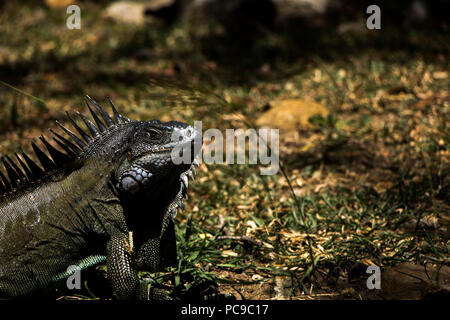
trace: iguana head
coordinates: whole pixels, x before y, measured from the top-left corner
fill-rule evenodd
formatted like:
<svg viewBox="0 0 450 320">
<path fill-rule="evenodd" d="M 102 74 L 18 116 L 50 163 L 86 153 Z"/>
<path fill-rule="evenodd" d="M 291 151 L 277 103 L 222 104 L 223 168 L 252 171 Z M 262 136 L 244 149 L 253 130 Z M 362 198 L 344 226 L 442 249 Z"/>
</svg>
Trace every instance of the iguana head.
<svg viewBox="0 0 450 320">
<path fill-rule="evenodd" d="M 188 177 L 193 179 L 195 172 L 195 165 L 200 165 L 195 159 L 201 149 L 202 141 L 201 132 L 190 125 L 176 121 L 162 122 L 157 120 L 145 121 L 132 121 L 119 114 L 110 100 L 114 116 L 114 120 L 93 100 L 87 97 L 88 101 L 96 108 L 104 122 L 99 120 L 88 103 L 89 108 L 97 126 L 95 126 L 81 114 L 79 114 L 91 132 L 94 141 L 89 142 L 88 146 L 83 148 L 83 153 L 81 157 L 87 158 L 91 157 L 96 161 L 114 162 L 113 183 L 118 192 L 125 206 L 147 206 L 152 203 L 152 210 L 158 211 L 157 205 L 165 207 L 165 222 L 168 217 L 174 218 L 178 208 L 184 209 L 183 200 L 186 196 L 188 185 Z M 84 137 L 83 130 L 72 123 L 85 140 L 89 141 L 89 137 Z M 96 129 L 103 129 L 102 133 L 96 138 Z M 71 136 L 72 140 L 77 138 L 66 129 L 62 128 Z M 107 128 L 102 128 L 102 123 L 106 123 Z"/>
<path fill-rule="evenodd" d="M 111 100 L 110 101 L 114 116 L 114 120 L 93 100 L 87 95 L 88 106 L 97 127 L 80 113 L 79 115 L 90 131 L 91 137 L 72 121 L 75 128 L 86 142 L 88 146 L 79 145 L 83 150 L 79 157 L 88 160 L 114 163 L 113 182 L 122 197 L 130 200 L 129 197 L 141 200 L 149 199 L 155 199 L 162 201 L 161 197 L 168 196 L 166 200 L 171 201 L 175 195 L 184 184 L 187 188 L 187 175 L 192 175 L 194 160 L 201 148 L 202 140 L 200 132 L 187 124 L 175 121 L 161 122 L 157 120 L 145 121 L 130 120 L 119 114 Z M 75 142 L 83 142 L 68 130 L 63 128 Z M 92 109 L 91 104 L 95 107 L 103 120 L 102 122 Z"/>
<path fill-rule="evenodd" d="M 82 138 L 81 139 L 65 127 L 60 125 L 78 147 L 66 139 L 62 141 L 68 146 L 82 148 L 77 157 L 85 161 L 114 163 L 113 181 L 116 187 L 123 196 L 137 194 L 151 196 L 156 192 L 163 192 L 175 182 L 185 180 L 184 175 L 191 173 L 194 160 L 201 147 L 201 132 L 184 123 L 173 121 L 164 123 L 157 120 L 145 121 L 133 121 L 119 114 L 111 100 L 110 101 L 114 116 L 114 121 L 103 108 L 87 95 L 88 106 L 96 125 L 91 122 L 83 115 L 78 113 L 90 131 L 90 135 L 82 129 L 69 117 L 73 125 Z M 102 122 L 92 109 L 91 104 L 93 105 L 103 120 Z"/>
<path fill-rule="evenodd" d="M 190 170 L 196 155 L 197 155 L 201 146 L 201 133 L 194 128 L 184 123 L 173 121 L 165 123 L 155 120 L 150 121 L 136 121 L 132 124 L 134 128 L 132 136 L 128 143 L 129 147 L 125 150 L 126 156 L 122 158 L 122 162 L 115 174 L 118 189 L 123 193 L 133 194 L 142 192 L 148 193 L 156 189 L 160 189 L 171 184 L 175 180 L 180 180 L 180 176 Z"/>
</svg>

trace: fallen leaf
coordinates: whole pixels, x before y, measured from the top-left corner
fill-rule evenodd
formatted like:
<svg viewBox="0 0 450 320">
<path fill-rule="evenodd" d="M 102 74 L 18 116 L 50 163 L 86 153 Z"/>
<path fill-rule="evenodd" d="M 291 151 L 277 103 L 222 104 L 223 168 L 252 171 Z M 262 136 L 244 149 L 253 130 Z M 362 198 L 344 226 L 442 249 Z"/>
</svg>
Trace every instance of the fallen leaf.
<svg viewBox="0 0 450 320">
<path fill-rule="evenodd" d="M 305 101 L 298 99 L 287 99 L 285 100 L 276 100 L 269 103 L 270 109 L 262 114 L 257 120 L 256 124 L 261 127 L 268 127 L 278 129 L 286 132 L 301 129 L 306 129 L 312 127 L 308 120 L 314 115 L 325 117 L 330 113 L 325 106 L 314 102 Z"/>
</svg>

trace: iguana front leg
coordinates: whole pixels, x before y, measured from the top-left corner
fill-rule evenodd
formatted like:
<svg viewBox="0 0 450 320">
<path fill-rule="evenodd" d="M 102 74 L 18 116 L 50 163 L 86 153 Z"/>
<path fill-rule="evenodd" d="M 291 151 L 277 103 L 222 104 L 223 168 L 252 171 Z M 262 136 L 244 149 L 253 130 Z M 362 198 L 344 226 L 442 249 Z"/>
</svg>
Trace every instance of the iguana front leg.
<svg viewBox="0 0 450 320">
<path fill-rule="evenodd" d="M 158 288 L 152 287 L 152 281 L 147 279 L 140 280 L 134 267 L 134 251 L 131 233 L 128 237 L 123 234 L 115 235 L 112 237 L 108 244 L 107 263 L 107 270 L 114 295 L 119 299 L 123 300 L 128 299 L 151 300 L 169 300 L 171 298 L 167 291 Z"/>
<path fill-rule="evenodd" d="M 129 237 L 128 237 L 123 234 L 119 234 L 111 237 L 107 247 L 107 271 L 114 295 L 119 299 L 131 299 L 135 297 L 137 289 L 139 285 L 139 279 L 137 273 L 132 266 L 133 247 Z"/>
</svg>

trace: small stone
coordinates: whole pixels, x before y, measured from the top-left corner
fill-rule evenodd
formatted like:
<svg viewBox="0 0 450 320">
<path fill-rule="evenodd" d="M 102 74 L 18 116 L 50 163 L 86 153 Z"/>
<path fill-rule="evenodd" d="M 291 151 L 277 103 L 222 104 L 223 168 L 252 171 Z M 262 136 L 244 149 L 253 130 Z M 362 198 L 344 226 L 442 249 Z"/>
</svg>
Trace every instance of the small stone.
<svg viewBox="0 0 450 320">
<path fill-rule="evenodd" d="M 46 5 L 51 8 L 54 9 L 64 8 L 69 6 L 70 5 L 75 1 L 72 0 L 45 0 Z"/>
<path fill-rule="evenodd" d="M 104 17 L 109 20 L 120 23 L 126 23 L 131 24 L 140 25 L 144 24 L 145 20 L 145 14 L 146 4 L 129 1 L 119 1 L 113 3 L 106 8 L 104 13 Z"/>
</svg>

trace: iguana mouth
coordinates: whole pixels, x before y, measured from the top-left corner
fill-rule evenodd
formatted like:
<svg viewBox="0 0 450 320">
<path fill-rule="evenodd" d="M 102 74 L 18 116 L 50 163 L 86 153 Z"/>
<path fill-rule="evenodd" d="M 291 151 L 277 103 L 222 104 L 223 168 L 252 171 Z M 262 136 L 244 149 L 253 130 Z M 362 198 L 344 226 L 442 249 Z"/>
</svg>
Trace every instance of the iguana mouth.
<svg viewBox="0 0 450 320">
<path fill-rule="evenodd" d="M 170 151 L 171 149 L 172 148 L 163 147 L 159 147 L 157 148 L 151 149 L 149 153 L 159 153 L 167 151 Z"/>
</svg>

